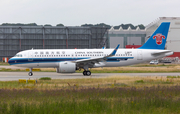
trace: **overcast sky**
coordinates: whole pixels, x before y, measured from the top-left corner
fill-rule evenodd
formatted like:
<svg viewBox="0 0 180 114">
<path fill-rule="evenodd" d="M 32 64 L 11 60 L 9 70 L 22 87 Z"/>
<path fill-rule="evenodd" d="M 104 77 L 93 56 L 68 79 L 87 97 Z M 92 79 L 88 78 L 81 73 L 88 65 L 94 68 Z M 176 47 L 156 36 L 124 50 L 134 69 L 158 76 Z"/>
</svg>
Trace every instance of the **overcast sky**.
<svg viewBox="0 0 180 114">
<path fill-rule="evenodd" d="M 54 26 L 57 24 L 61 23 L 67 26 L 79 26 L 86 23 L 90 24 L 105 23 L 113 26 L 123 24 L 131 23 L 135 25 L 142 24 L 146 25 L 150 23 L 159 17 L 180 17 L 180 0 L 0 0 L 0 24 L 5 23 L 35 23 L 41 25 L 50 24 Z"/>
</svg>

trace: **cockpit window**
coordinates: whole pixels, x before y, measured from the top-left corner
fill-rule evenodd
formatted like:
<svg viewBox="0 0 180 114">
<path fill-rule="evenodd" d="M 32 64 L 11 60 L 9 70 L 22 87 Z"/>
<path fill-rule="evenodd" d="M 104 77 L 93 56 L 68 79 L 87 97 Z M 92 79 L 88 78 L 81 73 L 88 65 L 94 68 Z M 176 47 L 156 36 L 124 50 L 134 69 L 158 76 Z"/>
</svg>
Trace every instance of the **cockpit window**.
<svg viewBox="0 0 180 114">
<path fill-rule="evenodd" d="M 16 57 L 22 57 L 22 55 L 21 54 L 17 54 L 17 55 L 14 56 Z"/>
</svg>

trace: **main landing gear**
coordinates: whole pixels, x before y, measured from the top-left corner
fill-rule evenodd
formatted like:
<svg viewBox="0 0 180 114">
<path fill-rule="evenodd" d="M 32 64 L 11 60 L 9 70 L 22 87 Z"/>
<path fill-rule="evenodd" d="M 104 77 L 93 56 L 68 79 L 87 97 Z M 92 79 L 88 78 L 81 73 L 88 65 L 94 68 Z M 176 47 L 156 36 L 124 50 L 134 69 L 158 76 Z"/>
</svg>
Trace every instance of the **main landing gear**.
<svg viewBox="0 0 180 114">
<path fill-rule="evenodd" d="M 91 74 L 91 72 L 89 71 L 84 70 L 83 73 L 84 76 L 90 76 Z"/>
<path fill-rule="evenodd" d="M 30 68 L 30 73 L 29 71 L 28 75 L 31 76 L 33 75 L 32 70 L 32 68 Z"/>
<path fill-rule="evenodd" d="M 84 69 L 83 74 L 85 76 L 90 76 L 91 74 L 91 73 L 88 69 L 88 65 L 86 65 L 82 68 Z"/>
</svg>

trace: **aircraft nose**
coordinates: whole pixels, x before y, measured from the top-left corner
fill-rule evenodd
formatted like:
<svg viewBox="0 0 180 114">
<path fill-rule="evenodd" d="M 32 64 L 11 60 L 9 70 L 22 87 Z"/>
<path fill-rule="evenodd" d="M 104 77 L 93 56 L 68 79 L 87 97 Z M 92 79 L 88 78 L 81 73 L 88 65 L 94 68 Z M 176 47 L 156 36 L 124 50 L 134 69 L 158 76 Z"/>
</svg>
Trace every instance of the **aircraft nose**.
<svg viewBox="0 0 180 114">
<path fill-rule="evenodd" d="M 8 61 L 9 65 L 10 64 L 12 63 L 12 59 L 11 57 Z"/>
</svg>

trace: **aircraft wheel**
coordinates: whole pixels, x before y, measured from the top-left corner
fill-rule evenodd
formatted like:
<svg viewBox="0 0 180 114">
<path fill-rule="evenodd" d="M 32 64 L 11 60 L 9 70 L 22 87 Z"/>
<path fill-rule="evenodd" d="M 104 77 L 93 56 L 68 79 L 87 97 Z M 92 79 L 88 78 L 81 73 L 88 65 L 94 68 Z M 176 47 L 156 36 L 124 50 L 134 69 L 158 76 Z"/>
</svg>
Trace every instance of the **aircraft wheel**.
<svg viewBox="0 0 180 114">
<path fill-rule="evenodd" d="M 89 76 L 91 75 L 91 72 L 90 71 L 86 71 L 86 75 Z"/>
<path fill-rule="evenodd" d="M 86 76 L 87 74 L 87 72 L 85 71 L 83 71 L 83 75 Z"/>
<path fill-rule="evenodd" d="M 28 75 L 31 76 L 34 74 L 31 72 L 29 72 Z"/>
</svg>

